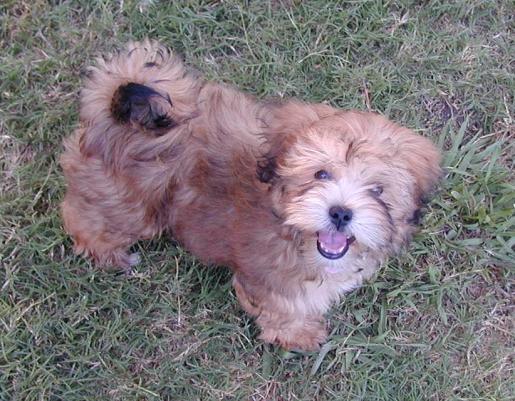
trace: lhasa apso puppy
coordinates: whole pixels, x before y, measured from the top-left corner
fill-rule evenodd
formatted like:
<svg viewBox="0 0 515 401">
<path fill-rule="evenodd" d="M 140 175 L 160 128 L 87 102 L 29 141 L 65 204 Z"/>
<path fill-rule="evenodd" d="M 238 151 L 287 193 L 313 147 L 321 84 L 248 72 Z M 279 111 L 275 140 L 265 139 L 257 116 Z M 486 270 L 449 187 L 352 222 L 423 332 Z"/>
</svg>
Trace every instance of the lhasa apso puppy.
<svg viewBox="0 0 515 401">
<path fill-rule="evenodd" d="M 326 336 L 324 314 L 339 295 L 356 287 L 372 276 L 386 257 L 395 253 L 408 243 L 416 228 L 423 199 L 433 189 L 441 174 L 439 152 L 429 140 L 374 113 L 339 110 L 324 104 L 310 104 L 295 100 L 261 101 L 228 86 L 207 81 L 186 68 L 175 54 L 153 41 L 129 44 L 122 52 L 100 59 L 88 69 L 81 94 L 80 127 L 66 141 L 61 161 L 68 189 L 61 207 L 66 231 L 72 236 L 76 252 L 89 256 L 101 265 L 113 265 L 128 269 L 139 260 L 127 250 L 139 239 L 148 239 L 166 231 L 204 263 L 229 266 L 234 274 L 233 284 L 240 303 L 256 320 L 261 329 L 260 339 L 289 348 L 316 349 Z"/>
</svg>

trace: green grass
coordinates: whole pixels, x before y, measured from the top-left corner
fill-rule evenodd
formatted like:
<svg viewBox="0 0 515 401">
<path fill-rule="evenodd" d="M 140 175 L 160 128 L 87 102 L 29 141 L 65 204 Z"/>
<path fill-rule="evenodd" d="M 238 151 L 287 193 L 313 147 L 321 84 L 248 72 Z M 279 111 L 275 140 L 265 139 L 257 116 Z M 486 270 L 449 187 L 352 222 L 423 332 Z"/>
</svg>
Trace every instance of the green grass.
<svg viewBox="0 0 515 401">
<path fill-rule="evenodd" d="M 515 7 L 512 1 L 455 0 L 451 1 L 325 1 L 181 2 L 5 0 L 0 5 L 0 400 L 507 400 L 514 398 L 513 330 L 514 204 L 514 24 Z M 445 151 L 446 177 L 424 220 L 423 229 L 405 254 L 388 262 L 374 282 L 348 295 L 331 311 L 331 340 L 319 353 L 293 354 L 259 343 L 253 321 L 240 310 L 231 289 L 227 270 L 205 268 L 167 238 L 138 244 L 144 260 L 131 277 L 95 269 L 87 261 L 72 255 L 70 241 L 62 230 L 58 207 L 65 189 L 58 162 L 62 138 L 76 128 L 81 69 L 97 54 L 114 49 L 126 41 L 151 36 L 178 50 L 210 78 L 226 81 L 259 96 L 295 96 L 313 102 L 324 101 L 339 107 L 377 110 L 431 138 Z"/>
</svg>

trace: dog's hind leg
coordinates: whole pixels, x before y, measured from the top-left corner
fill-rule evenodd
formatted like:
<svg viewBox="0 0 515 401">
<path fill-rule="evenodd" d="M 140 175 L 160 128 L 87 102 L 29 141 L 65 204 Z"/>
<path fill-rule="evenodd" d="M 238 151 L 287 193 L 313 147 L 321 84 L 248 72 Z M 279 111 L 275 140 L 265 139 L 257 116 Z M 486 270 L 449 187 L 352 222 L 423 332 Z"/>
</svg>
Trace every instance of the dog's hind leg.
<svg viewBox="0 0 515 401">
<path fill-rule="evenodd" d="M 97 265 L 106 267 L 110 266 L 122 268 L 127 271 L 133 266 L 139 262 L 139 255 L 128 253 L 129 247 L 139 239 L 133 227 L 128 231 L 127 226 L 130 222 L 131 217 L 113 214 L 112 210 L 107 213 L 96 205 L 88 204 L 88 200 L 73 195 L 66 197 L 61 206 L 65 229 L 71 236 L 73 240 L 75 253 L 91 257 Z"/>
<path fill-rule="evenodd" d="M 78 140 L 81 133 L 79 129 L 75 135 L 65 141 L 66 150 L 61 158 L 61 163 L 68 186 L 64 200 L 61 206 L 65 229 L 73 237 L 75 253 L 92 257 L 99 266 L 115 266 L 128 269 L 138 262 L 138 256 L 128 252 L 129 247 L 138 240 L 153 237 L 158 231 L 156 219 L 149 218 L 148 212 L 142 203 L 142 199 L 129 191 L 125 182 L 119 182 L 120 178 L 108 173 L 101 160 L 91 157 L 86 157 L 79 151 Z"/>
</svg>

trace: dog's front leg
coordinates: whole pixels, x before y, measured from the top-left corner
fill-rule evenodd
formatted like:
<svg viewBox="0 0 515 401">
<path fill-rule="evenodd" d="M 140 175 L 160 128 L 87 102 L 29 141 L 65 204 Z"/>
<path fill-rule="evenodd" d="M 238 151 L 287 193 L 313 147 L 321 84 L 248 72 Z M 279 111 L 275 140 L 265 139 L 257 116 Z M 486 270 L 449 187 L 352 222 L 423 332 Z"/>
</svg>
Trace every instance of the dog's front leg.
<svg viewBox="0 0 515 401">
<path fill-rule="evenodd" d="M 250 314 L 256 317 L 256 321 L 261 329 L 260 339 L 266 342 L 276 344 L 287 349 L 317 350 L 325 340 L 327 335 L 324 318 L 322 312 L 318 313 L 307 311 L 303 301 L 300 297 L 289 298 L 276 293 L 269 293 L 261 297 L 256 295 L 264 292 L 256 287 L 251 289 L 246 285 L 242 285 L 239 279 L 235 276 L 233 280 L 233 285 L 240 304 Z"/>
<path fill-rule="evenodd" d="M 321 343 L 325 342 L 327 334 L 323 316 L 289 313 L 285 313 L 278 308 L 274 311 L 268 310 L 262 310 L 261 314 L 257 317 L 257 322 L 261 328 L 261 333 L 259 338 L 266 342 L 277 344 L 287 349 L 297 349 L 311 351 L 319 349 Z"/>
</svg>

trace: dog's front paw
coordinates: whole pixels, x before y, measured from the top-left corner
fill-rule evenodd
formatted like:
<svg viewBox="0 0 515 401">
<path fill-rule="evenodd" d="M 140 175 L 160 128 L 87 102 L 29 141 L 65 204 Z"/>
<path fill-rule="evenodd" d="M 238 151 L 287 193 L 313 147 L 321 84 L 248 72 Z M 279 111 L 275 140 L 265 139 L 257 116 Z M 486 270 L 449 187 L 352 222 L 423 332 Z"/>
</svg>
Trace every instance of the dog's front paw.
<svg viewBox="0 0 515 401">
<path fill-rule="evenodd" d="M 278 328 L 263 327 L 259 338 L 266 342 L 276 344 L 288 350 L 294 350 L 315 351 L 319 349 L 321 344 L 325 342 L 327 337 L 327 332 L 324 323 L 319 321 L 312 321 L 308 322 L 304 322 L 301 324 L 293 324 L 290 326 Z"/>
</svg>

